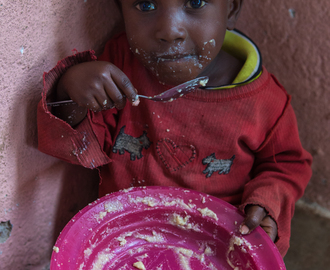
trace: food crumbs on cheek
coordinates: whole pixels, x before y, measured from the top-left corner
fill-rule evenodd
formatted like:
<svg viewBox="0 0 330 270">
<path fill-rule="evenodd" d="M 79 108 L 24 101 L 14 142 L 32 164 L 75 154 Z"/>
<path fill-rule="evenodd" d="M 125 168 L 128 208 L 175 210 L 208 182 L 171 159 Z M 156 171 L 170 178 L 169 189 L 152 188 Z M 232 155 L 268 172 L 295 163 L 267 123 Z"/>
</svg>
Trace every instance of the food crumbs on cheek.
<svg viewBox="0 0 330 270">
<path fill-rule="evenodd" d="M 214 39 L 211 39 L 211 40 L 204 42 L 204 46 L 206 46 L 208 43 L 213 47 L 217 46 L 216 45 L 216 43 Z"/>
<path fill-rule="evenodd" d="M 210 40 L 205 42 L 204 41 L 204 46 L 202 48 L 203 51 L 206 50 L 206 46 L 208 46 L 208 44 L 213 47 L 217 46 L 216 45 L 216 41 L 213 39 Z M 212 59 L 206 56 L 199 55 L 199 58 L 205 58 L 207 60 L 212 60 Z M 211 53 L 210 49 L 207 53 L 209 56 Z"/>
<path fill-rule="evenodd" d="M 210 45 L 214 47 L 216 46 L 216 43 L 214 39 L 213 39 L 209 41 Z"/>
</svg>

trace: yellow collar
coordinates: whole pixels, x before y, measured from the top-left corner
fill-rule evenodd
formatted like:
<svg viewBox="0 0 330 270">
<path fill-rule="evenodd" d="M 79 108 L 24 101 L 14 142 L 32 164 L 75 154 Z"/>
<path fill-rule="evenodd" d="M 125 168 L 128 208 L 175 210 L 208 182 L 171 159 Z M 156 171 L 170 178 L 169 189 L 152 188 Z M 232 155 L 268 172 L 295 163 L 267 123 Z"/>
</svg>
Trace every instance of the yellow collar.
<svg viewBox="0 0 330 270">
<path fill-rule="evenodd" d="M 225 88 L 232 88 L 236 86 L 241 85 L 247 84 L 255 80 L 261 75 L 262 71 L 262 59 L 259 50 L 255 44 L 246 36 L 242 33 L 237 30 L 227 30 L 222 48 L 224 51 L 232 55 L 243 62 L 245 63 L 242 68 L 236 77 L 232 84 L 215 87 L 208 87 L 205 89 L 212 89 L 217 90 Z"/>
</svg>

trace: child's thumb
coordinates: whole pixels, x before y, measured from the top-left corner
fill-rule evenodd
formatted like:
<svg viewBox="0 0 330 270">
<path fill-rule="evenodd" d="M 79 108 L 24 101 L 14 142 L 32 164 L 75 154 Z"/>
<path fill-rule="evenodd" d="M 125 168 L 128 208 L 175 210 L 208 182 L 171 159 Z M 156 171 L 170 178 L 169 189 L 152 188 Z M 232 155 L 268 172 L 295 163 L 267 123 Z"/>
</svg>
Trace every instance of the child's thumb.
<svg viewBox="0 0 330 270">
<path fill-rule="evenodd" d="M 266 215 L 267 214 L 265 210 L 261 207 L 256 205 L 250 205 L 252 206 L 247 206 L 245 210 L 246 216 L 246 217 L 240 227 L 240 233 L 244 235 L 249 233 L 259 226 L 262 221 Z"/>
</svg>

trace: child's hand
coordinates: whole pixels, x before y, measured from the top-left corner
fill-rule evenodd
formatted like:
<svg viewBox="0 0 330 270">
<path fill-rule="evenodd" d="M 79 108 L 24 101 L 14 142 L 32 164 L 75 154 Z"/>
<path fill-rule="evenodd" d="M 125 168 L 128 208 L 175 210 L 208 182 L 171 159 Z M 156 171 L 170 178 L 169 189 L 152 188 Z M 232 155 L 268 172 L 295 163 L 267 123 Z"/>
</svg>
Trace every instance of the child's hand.
<svg viewBox="0 0 330 270">
<path fill-rule="evenodd" d="M 276 241 L 277 233 L 277 225 L 275 221 L 269 216 L 267 214 L 264 208 L 261 207 L 257 205 L 248 205 L 245 209 L 246 217 L 240 227 L 240 232 L 243 234 L 247 234 L 254 230 L 254 229 L 260 225 L 270 237 L 274 243 L 275 239 Z"/>
<path fill-rule="evenodd" d="M 126 103 L 126 98 L 136 105 L 137 94 L 132 84 L 126 75 L 121 70 L 111 63 L 102 61 L 96 61 L 94 62 L 88 62 L 79 64 L 72 67 L 63 75 L 59 82 L 57 89 L 57 99 L 60 100 L 71 99 L 80 106 L 95 111 L 99 111 L 115 107 L 119 109 L 123 109 Z"/>
</svg>

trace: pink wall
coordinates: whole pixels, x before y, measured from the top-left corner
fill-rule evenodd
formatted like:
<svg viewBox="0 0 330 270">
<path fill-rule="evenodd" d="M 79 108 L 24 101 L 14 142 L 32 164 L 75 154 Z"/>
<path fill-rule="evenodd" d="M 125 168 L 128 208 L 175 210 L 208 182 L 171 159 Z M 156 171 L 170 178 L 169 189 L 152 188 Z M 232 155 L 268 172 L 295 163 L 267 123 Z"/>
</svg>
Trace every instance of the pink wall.
<svg viewBox="0 0 330 270">
<path fill-rule="evenodd" d="M 315 202 L 326 209 L 330 209 L 330 167 L 329 163 L 330 153 L 330 75 L 330 27 L 330 2 L 326 0 L 313 1 L 289 0 L 269 0 L 257 1 L 247 0 L 238 27 L 243 30 L 253 38 L 260 48 L 263 54 L 264 62 L 268 70 L 274 73 L 292 96 L 292 104 L 296 112 L 301 138 L 303 145 L 313 156 L 313 177 L 306 191 L 304 198 L 307 202 Z"/>
<path fill-rule="evenodd" d="M 3 243 L 4 239 L 0 237 L 0 269 L 7 270 L 18 270 L 43 269 L 48 264 L 54 241 L 63 225 L 80 209 L 96 197 L 96 174 L 78 167 L 67 164 L 41 153 L 37 150 L 36 117 L 36 107 L 39 100 L 42 87 L 42 73 L 52 68 L 60 58 L 72 54 L 71 50 L 75 48 L 80 51 L 92 48 L 100 49 L 105 40 L 111 36 L 119 15 L 112 2 L 108 0 L 89 1 L 79 0 L 54 0 L 48 1 L 40 0 L 20 1 L 16 0 L 10 1 L 0 1 L 0 87 L 1 91 L 0 102 L 0 173 L 0 224 L 9 220 L 13 227 L 9 239 Z"/>
<path fill-rule="evenodd" d="M 0 207 L 0 231 L 6 221 L 13 225 L 10 237 L 6 240 L 0 235 L 0 253 L 1 269 L 15 270 L 46 269 L 54 240 L 65 223 L 80 209 L 96 196 L 96 174 L 76 166 L 69 165 L 41 153 L 37 151 L 36 116 L 36 108 L 42 87 L 42 73 L 52 68 L 60 58 L 70 54 L 73 47 L 80 51 L 92 48 L 99 52 L 106 39 L 112 34 L 119 19 L 118 12 L 110 0 L 54 0 L 48 1 L 36 0 L 24 1 L 0 1 L 0 42 L 1 46 L 0 65 L 0 114 Z M 329 43 L 330 5 L 328 0 L 313 1 L 289 0 L 268 0 L 258 1 L 246 0 L 238 28 L 246 32 L 257 42 L 264 56 L 264 62 L 268 69 L 275 74 L 293 97 L 293 105 L 296 111 L 303 145 L 314 155 L 314 175 L 305 195 L 304 199 L 330 209 L 329 149 L 330 119 L 329 105 L 330 65 Z"/>
</svg>

